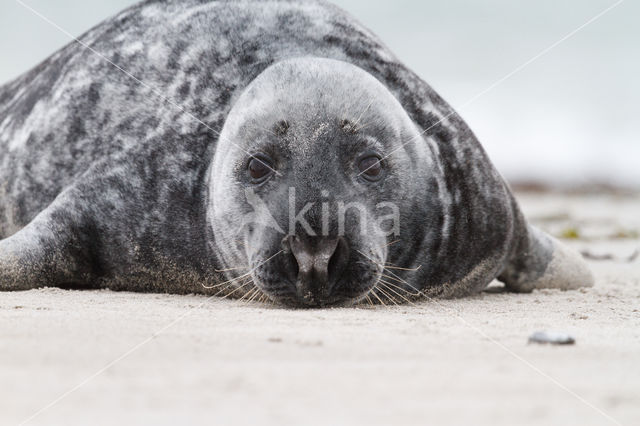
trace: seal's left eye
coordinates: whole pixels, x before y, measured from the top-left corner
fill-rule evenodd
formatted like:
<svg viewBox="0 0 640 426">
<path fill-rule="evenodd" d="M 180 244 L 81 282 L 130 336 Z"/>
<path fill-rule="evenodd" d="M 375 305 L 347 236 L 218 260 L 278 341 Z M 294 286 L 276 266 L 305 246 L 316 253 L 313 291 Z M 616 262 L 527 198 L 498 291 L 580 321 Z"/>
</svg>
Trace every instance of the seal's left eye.
<svg viewBox="0 0 640 426">
<path fill-rule="evenodd" d="M 273 169 L 268 159 L 260 157 L 252 157 L 248 165 L 248 172 L 252 180 L 256 183 L 262 182 L 264 180 L 269 176 Z"/>
<path fill-rule="evenodd" d="M 360 160 L 358 165 L 359 171 L 361 176 L 370 181 L 375 181 L 379 180 L 382 176 L 382 161 L 379 157 L 375 156 L 370 156 Z"/>
</svg>

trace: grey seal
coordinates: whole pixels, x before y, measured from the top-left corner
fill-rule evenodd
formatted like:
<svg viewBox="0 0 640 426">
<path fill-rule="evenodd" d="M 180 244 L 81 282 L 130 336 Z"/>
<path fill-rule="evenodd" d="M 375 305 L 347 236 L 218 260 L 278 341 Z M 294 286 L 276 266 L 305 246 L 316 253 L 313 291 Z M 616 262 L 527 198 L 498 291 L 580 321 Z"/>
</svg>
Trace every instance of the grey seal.
<svg viewBox="0 0 640 426">
<path fill-rule="evenodd" d="M 402 64 L 376 36 L 339 8 L 322 1 L 175 1 L 145 1 L 98 25 L 30 71 L 0 88 L 0 290 L 22 290 L 45 286 L 181 293 L 200 293 L 268 299 L 290 306 L 350 305 L 364 300 L 401 302 L 420 297 L 458 297 L 478 292 L 496 277 L 514 292 L 549 287 L 568 289 L 592 284 L 593 278 L 579 255 L 526 222 L 509 188 L 467 125 L 426 83 Z"/>
</svg>

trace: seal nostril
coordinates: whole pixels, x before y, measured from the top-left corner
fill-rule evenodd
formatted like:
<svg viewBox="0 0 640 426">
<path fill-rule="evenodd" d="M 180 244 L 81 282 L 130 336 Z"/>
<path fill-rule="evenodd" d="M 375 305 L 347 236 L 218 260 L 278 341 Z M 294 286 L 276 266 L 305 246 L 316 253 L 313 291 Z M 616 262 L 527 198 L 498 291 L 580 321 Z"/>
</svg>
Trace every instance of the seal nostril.
<svg viewBox="0 0 640 426">
<path fill-rule="evenodd" d="M 293 254 L 290 252 L 284 254 L 285 258 L 284 262 L 285 264 L 285 271 L 287 271 L 287 278 L 291 281 L 289 282 L 296 283 L 299 272 L 299 266 L 297 260 Z"/>
<path fill-rule="evenodd" d="M 348 245 L 346 241 L 343 237 L 339 237 L 336 246 L 335 250 L 330 259 L 328 265 L 328 277 L 329 281 L 332 286 L 338 281 L 348 262 L 349 256 L 349 249 Z"/>
<path fill-rule="evenodd" d="M 299 271 L 299 267 L 297 259 L 292 250 L 291 243 L 291 236 L 287 236 L 282 239 L 281 245 L 284 257 L 285 271 L 287 271 L 287 278 L 292 282 L 296 282 L 298 275 Z"/>
</svg>

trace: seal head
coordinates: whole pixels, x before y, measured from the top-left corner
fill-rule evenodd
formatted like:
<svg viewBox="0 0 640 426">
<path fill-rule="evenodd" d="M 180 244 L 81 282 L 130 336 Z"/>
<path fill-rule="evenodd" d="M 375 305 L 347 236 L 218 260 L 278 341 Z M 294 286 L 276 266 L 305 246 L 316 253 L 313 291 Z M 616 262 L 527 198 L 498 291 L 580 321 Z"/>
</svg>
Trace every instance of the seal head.
<svg viewBox="0 0 640 426">
<path fill-rule="evenodd" d="M 418 131 L 404 110 L 386 87 L 364 70 L 342 61 L 318 58 L 296 58 L 276 63 L 260 74 L 237 99 L 225 122 L 211 170 L 209 206 L 209 222 L 215 236 L 216 250 L 229 273 L 229 280 L 244 275 L 274 300 L 295 305 L 322 305 L 352 303 L 365 296 L 380 278 L 387 255 L 388 238 L 399 232 L 400 210 L 398 200 L 409 183 L 420 179 L 414 151 L 420 149 L 416 144 L 400 144 L 418 136 Z M 393 160 L 386 157 L 395 149 Z"/>
</svg>

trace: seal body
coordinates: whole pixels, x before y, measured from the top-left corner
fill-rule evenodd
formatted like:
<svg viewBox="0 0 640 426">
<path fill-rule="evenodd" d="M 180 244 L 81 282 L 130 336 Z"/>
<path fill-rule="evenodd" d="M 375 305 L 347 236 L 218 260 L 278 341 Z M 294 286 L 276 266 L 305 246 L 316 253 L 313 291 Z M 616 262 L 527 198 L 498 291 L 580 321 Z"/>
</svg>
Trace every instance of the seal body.
<svg viewBox="0 0 640 426">
<path fill-rule="evenodd" d="M 514 290 L 525 291 L 540 287 L 571 288 L 592 283 L 591 275 L 577 255 L 526 223 L 510 191 L 469 128 L 428 85 L 396 59 L 380 40 L 339 8 L 320 1 L 181 1 L 144 1 L 99 25 L 30 71 L 0 89 L 0 290 L 17 290 L 49 285 L 141 291 L 246 295 L 254 288 L 274 300 L 294 305 L 352 303 L 367 298 L 405 300 L 414 295 L 461 296 L 482 290 L 496 276 Z M 388 202 L 397 222 L 393 235 L 376 233 L 350 219 L 323 221 L 322 212 L 338 213 L 343 199 L 361 201 L 361 219 L 372 215 L 378 205 Z M 310 202 L 307 220 L 284 218 Z M 266 172 L 264 183 L 246 178 L 247 168 L 253 176 Z M 383 174 L 377 182 L 363 180 L 372 170 Z M 263 206 L 270 215 L 267 221 L 256 205 Z"/>
</svg>

